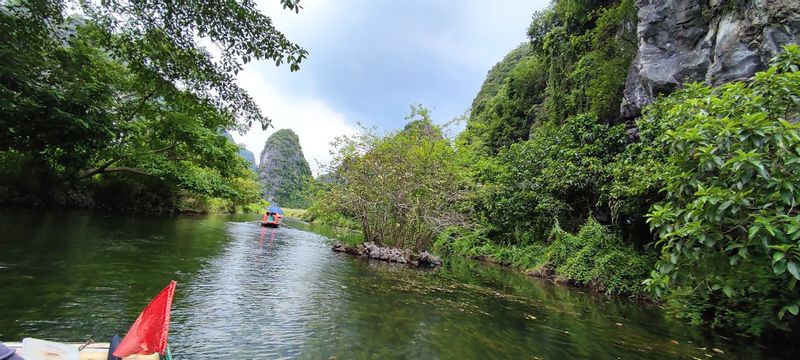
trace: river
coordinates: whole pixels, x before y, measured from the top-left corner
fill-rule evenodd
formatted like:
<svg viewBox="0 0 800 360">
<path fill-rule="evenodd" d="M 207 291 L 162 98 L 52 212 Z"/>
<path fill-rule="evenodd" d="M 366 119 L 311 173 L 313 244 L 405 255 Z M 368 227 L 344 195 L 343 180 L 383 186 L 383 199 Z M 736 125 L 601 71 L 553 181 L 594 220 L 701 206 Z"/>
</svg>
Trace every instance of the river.
<svg viewBox="0 0 800 360">
<path fill-rule="evenodd" d="M 0 208 L 0 339 L 13 342 L 30 336 L 61 341 L 106 340 L 110 334 L 123 334 L 147 302 L 172 279 L 178 282 L 173 308 L 169 342 L 174 356 L 180 359 L 222 358 L 226 359 L 283 358 L 316 359 L 486 359 L 655 359 L 728 358 L 757 359 L 779 356 L 754 341 L 731 340 L 700 333 L 697 329 L 667 320 L 658 307 L 551 284 L 509 270 L 460 259 L 450 259 L 439 271 L 422 271 L 331 252 L 330 229 L 310 229 L 304 223 L 288 222 L 292 228 L 264 229 L 256 222 L 258 215 L 160 217 L 135 214 Z"/>
</svg>

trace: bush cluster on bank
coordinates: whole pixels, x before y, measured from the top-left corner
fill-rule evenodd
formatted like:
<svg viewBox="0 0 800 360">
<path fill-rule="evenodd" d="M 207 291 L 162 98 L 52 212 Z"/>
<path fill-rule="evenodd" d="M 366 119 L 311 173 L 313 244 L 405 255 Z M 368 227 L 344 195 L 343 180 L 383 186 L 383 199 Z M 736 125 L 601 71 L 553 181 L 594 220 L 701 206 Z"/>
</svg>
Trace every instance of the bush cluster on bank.
<svg viewBox="0 0 800 360">
<path fill-rule="evenodd" d="M 618 106 L 627 62 L 617 62 L 636 49 L 625 46 L 636 16 L 630 1 L 586 5 L 593 11 L 581 12 L 557 0 L 553 7 L 535 16 L 529 32 L 532 41 L 511 53 L 491 71 L 474 104 L 465 129 L 452 144 L 428 139 L 404 148 L 393 133 L 368 144 L 395 144 L 390 153 L 384 146 L 351 146 L 348 161 L 339 162 L 337 170 L 352 177 L 338 179 L 316 206 L 324 217 L 368 221 L 365 231 L 376 242 L 389 241 L 403 247 L 402 237 L 415 247 L 413 225 L 437 235 L 434 246 L 439 252 L 489 259 L 569 283 L 591 287 L 609 294 L 652 297 L 664 302 L 670 316 L 707 326 L 755 336 L 798 327 L 800 300 L 795 286 L 800 276 L 800 227 L 795 188 L 800 176 L 800 132 L 795 124 L 800 116 L 800 48 L 789 44 L 768 69 L 749 80 L 715 88 L 695 83 L 648 106 L 635 124 L 618 124 L 613 112 Z M 413 156 L 419 148 L 439 150 L 434 168 L 415 167 Z M 433 169 L 435 173 L 400 172 L 396 169 Z M 589 22 L 575 13 L 591 13 Z M 360 181 L 367 187 L 352 187 Z"/>
</svg>

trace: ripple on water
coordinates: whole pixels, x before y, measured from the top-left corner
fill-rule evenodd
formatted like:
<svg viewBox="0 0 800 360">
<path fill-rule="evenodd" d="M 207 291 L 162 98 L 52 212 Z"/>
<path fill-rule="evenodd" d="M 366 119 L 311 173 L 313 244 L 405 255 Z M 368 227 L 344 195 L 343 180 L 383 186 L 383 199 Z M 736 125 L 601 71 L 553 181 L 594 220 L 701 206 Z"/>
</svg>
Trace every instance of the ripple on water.
<svg viewBox="0 0 800 360">
<path fill-rule="evenodd" d="M 4 285 L 0 303 L 0 339 L 31 336 L 75 342 L 93 336 L 124 332 L 146 301 L 171 278 L 179 281 L 174 303 L 170 342 L 177 359 L 219 358 L 230 359 L 295 358 L 308 359 L 395 358 L 508 359 L 531 358 L 665 359 L 722 357 L 713 348 L 723 349 L 725 358 L 764 358 L 756 346 L 708 339 L 681 324 L 667 323 L 657 309 L 607 297 L 593 295 L 531 279 L 514 272 L 453 259 L 439 271 L 417 271 L 400 265 L 371 261 L 329 251 L 330 240 L 312 233 L 288 228 L 266 229 L 254 223 L 229 222 L 223 217 L 154 219 L 123 216 L 98 218 L 60 214 L 47 223 L 37 220 L 35 232 L 17 231 L 18 239 L 5 243 L 0 258 L 0 284 Z M 20 222 L 0 217 L 0 225 Z"/>
</svg>

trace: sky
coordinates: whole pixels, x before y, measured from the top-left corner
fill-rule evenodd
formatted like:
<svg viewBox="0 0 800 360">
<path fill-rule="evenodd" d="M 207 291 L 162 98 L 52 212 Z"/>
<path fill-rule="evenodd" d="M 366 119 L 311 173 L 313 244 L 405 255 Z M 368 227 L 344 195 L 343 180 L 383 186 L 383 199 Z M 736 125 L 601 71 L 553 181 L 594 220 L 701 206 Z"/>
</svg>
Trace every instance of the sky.
<svg viewBox="0 0 800 360">
<path fill-rule="evenodd" d="M 337 136 L 356 133 L 361 126 L 376 127 L 381 133 L 403 128 L 411 104 L 419 103 L 431 109 L 434 122 L 442 124 L 466 112 L 490 68 L 526 39 L 525 34 L 534 11 L 544 8 L 549 0 L 301 0 L 302 10 L 298 13 L 282 9 L 278 0 L 261 0 L 259 7 L 287 37 L 307 50 L 310 57 L 302 62 L 300 71 L 290 72 L 288 66 L 277 67 L 269 61 L 249 63 L 237 78 L 238 84 L 250 94 L 266 115 L 272 119 L 274 128 L 263 131 L 257 125 L 245 134 L 233 133 L 234 139 L 256 154 L 257 161 L 269 135 L 278 129 L 289 128 L 298 134 L 303 151 L 315 175 L 319 175 L 319 165 L 330 161 L 330 142 Z"/>
</svg>

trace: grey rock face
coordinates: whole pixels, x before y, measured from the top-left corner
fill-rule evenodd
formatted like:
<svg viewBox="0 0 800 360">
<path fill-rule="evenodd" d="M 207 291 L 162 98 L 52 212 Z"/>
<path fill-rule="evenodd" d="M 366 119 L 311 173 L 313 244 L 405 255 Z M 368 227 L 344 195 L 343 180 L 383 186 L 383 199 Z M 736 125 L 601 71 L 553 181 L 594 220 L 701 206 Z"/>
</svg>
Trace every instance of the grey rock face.
<svg viewBox="0 0 800 360">
<path fill-rule="evenodd" d="M 257 168 L 254 154 L 246 148 L 245 144 L 237 144 L 239 148 L 239 155 L 249 163 L 252 171 L 257 171 Z M 232 136 L 229 132 L 225 131 L 223 134 L 230 142 L 235 144 L 235 142 Z"/>
<path fill-rule="evenodd" d="M 264 198 L 270 202 L 279 206 L 304 208 L 307 204 L 303 202 L 302 193 L 306 184 L 311 179 L 311 170 L 303 154 L 297 134 L 289 129 L 281 129 L 272 134 L 266 141 L 265 146 L 260 155 L 260 160 L 257 172 L 259 180 L 264 187 Z"/>
<path fill-rule="evenodd" d="M 257 165 L 256 165 L 254 153 L 250 151 L 246 148 L 244 144 L 238 144 L 240 148 L 239 155 L 247 161 L 250 165 L 251 170 L 256 171 L 257 171 Z"/>
<path fill-rule="evenodd" d="M 639 116 L 642 108 L 660 94 L 670 93 L 686 83 L 700 81 L 713 85 L 749 78 L 756 72 L 765 69 L 770 58 L 775 56 L 784 44 L 800 42 L 800 0 L 709 0 L 637 0 L 639 50 L 628 72 L 621 110 L 622 117 L 631 118 Z"/>
</svg>

